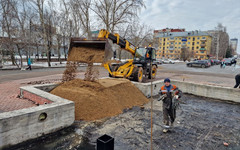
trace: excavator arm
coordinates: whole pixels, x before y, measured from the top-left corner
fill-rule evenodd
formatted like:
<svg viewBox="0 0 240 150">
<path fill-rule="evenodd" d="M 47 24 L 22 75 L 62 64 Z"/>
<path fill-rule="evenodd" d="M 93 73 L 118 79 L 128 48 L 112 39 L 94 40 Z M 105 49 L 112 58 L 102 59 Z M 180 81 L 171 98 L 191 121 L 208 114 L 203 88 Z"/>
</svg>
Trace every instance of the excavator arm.
<svg viewBox="0 0 240 150">
<path fill-rule="evenodd" d="M 113 43 L 117 44 L 118 45 L 123 49 L 129 52 L 134 56 L 136 51 L 136 48 L 138 47 L 135 46 L 127 40 L 123 39 L 118 33 L 113 34 L 108 31 L 104 29 L 101 29 L 98 35 L 98 40 L 107 39 L 109 39 L 113 41 Z"/>
</svg>

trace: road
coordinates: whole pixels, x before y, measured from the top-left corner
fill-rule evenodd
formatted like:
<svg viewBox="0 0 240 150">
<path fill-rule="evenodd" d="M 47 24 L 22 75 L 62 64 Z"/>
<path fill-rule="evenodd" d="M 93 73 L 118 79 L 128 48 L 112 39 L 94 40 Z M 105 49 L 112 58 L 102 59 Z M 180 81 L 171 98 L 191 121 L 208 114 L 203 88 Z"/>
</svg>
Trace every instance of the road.
<svg viewBox="0 0 240 150">
<path fill-rule="evenodd" d="M 186 63 L 179 63 L 175 64 L 167 64 L 159 65 L 164 68 L 162 71 L 169 72 L 173 72 L 178 73 L 176 72 L 188 74 L 205 75 L 212 75 L 220 77 L 232 77 L 239 73 L 240 73 L 240 66 L 237 66 L 236 68 L 232 66 L 226 66 L 226 68 L 222 69 L 219 65 L 215 65 L 208 68 L 189 67 L 186 66 Z"/>
<path fill-rule="evenodd" d="M 176 64 L 164 64 L 159 66 L 160 69 L 157 71 L 159 72 L 157 77 L 159 78 L 160 77 L 162 73 L 170 73 L 181 74 L 202 75 L 206 75 L 219 77 L 223 77 L 232 78 L 237 74 L 240 72 L 240 68 L 236 68 L 228 66 L 224 69 L 221 69 L 219 65 L 217 66 L 213 66 L 209 68 L 200 68 L 186 67 L 185 63 L 178 63 Z M 23 71 L 19 70 L 1 70 L 0 73 L 0 83 L 6 82 L 8 81 L 24 79 L 31 78 L 46 76 L 58 74 L 62 74 L 64 72 L 65 68 L 45 68 L 41 69 L 35 69 L 31 71 L 27 70 Z M 102 67 L 98 67 L 101 76 L 103 76 L 107 75 L 107 71 Z M 86 67 L 79 67 L 77 71 L 82 72 L 86 70 Z"/>
</svg>

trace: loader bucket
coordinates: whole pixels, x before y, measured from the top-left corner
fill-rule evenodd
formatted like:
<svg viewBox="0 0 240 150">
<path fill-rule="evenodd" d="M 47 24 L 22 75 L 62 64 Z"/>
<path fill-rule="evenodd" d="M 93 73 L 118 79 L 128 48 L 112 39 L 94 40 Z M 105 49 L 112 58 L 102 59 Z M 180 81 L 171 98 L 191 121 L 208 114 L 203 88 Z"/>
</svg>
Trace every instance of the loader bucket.
<svg viewBox="0 0 240 150">
<path fill-rule="evenodd" d="M 109 41 L 104 39 L 102 40 L 87 40 L 80 38 L 72 38 L 70 44 L 68 59 L 70 61 L 74 61 L 86 63 L 90 62 L 95 63 L 103 63 L 109 61 L 113 56 L 112 45 Z"/>
</svg>

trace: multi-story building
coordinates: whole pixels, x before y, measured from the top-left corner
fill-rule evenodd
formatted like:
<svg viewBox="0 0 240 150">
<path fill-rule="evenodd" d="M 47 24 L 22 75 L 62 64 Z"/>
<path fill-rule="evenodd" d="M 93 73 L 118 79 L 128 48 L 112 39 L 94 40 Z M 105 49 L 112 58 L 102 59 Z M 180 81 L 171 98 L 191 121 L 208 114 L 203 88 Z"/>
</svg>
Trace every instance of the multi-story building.
<svg viewBox="0 0 240 150">
<path fill-rule="evenodd" d="M 235 54 L 233 55 L 237 54 L 237 49 L 238 39 L 236 38 L 232 38 L 234 39 L 230 39 L 230 46 L 232 50 L 232 54 Z"/>
<path fill-rule="evenodd" d="M 183 32 L 177 32 L 159 33 L 158 35 L 154 36 L 154 42 L 155 40 L 154 46 L 155 46 L 157 50 L 156 55 L 157 53 L 157 59 L 165 58 L 174 59 L 186 59 L 181 57 L 185 57 L 197 59 L 207 59 L 209 56 L 211 48 L 211 43 L 212 37 L 206 32 L 197 31 L 193 31 L 185 32 L 187 31 Z"/>
<path fill-rule="evenodd" d="M 158 30 L 154 30 L 154 36 L 158 35 L 159 33 L 163 33 L 176 32 L 185 32 L 185 29 L 184 28 L 180 29 L 179 28 L 175 29 L 171 28 L 166 28 L 164 29 Z"/>
<path fill-rule="evenodd" d="M 215 58 L 220 59 L 224 58 L 226 55 L 227 50 L 229 47 L 229 36 L 227 32 L 226 33 L 226 29 L 222 29 L 220 30 L 210 30 L 206 31 L 212 36 L 212 42 L 211 47 L 210 56 Z"/>
</svg>

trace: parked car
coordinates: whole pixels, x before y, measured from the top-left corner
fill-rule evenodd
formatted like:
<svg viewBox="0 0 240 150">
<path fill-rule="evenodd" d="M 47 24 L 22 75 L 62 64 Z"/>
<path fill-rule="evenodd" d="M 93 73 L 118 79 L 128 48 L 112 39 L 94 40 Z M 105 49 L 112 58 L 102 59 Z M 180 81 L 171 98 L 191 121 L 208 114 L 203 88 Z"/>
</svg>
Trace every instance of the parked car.
<svg viewBox="0 0 240 150">
<path fill-rule="evenodd" d="M 206 61 L 207 61 L 212 65 L 210 66 L 215 65 L 213 60 L 211 59 L 206 59 Z"/>
<path fill-rule="evenodd" d="M 166 59 L 162 60 L 162 63 L 167 64 L 174 64 L 175 62 L 173 60 L 169 59 Z"/>
<path fill-rule="evenodd" d="M 213 60 L 213 61 L 215 65 L 218 65 L 222 62 L 220 60 L 214 59 Z"/>
<path fill-rule="evenodd" d="M 155 60 L 157 61 L 153 61 L 156 62 L 158 64 L 162 64 L 163 63 L 162 60 Z"/>
<path fill-rule="evenodd" d="M 226 58 L 221 61 L 225 61 L 224 62 L 226 66 L 231 66 L 232 64 L 232 59 Z"/>
<path fill-rule="evenodd" d="M 209 60 L 199 60 L 191 62 L 190 62 L 186 64 L 188 67 L 197 67 L 206 68 L 211 66 L 211 62 L 210 64 Z"/>
</svg>

